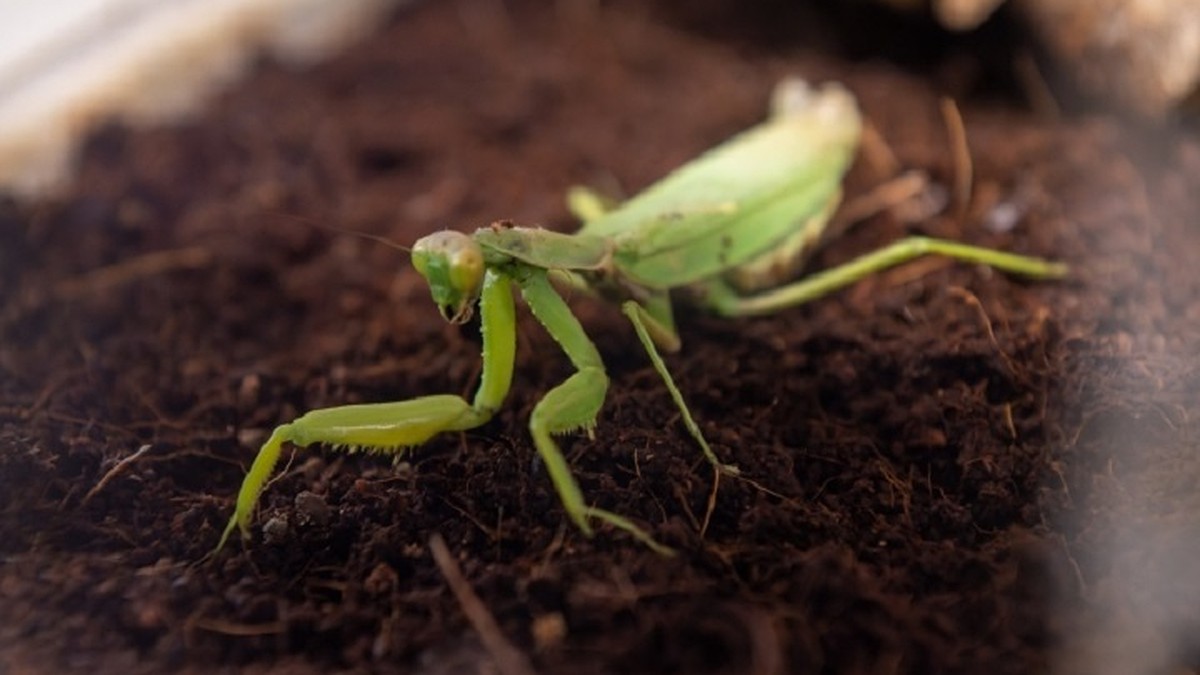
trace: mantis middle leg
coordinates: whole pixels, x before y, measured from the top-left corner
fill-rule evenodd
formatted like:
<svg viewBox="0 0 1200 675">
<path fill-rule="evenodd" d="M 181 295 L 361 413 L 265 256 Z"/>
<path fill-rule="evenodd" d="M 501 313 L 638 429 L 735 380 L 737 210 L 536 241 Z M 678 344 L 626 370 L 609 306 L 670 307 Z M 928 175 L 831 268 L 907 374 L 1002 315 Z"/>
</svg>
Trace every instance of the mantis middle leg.
<svg viewBox="0 0 1200 675">
<path fill-rule="evenodd" d="M 627 532 L 660 553 L 670 554 L 671 550 L 654 541 L 650 535 L 627 519 L 610 511 L 588 506 L 553 435 L 584 429 L 590 431 L 595 425 L 607 391 L 608 379 L 599 353 L 566 303 L 553 287 L 544 271 L 527 267 L 516 276 L 524 297 L 533 314 L 562 348 L 578 371 L 548 392 L 534 408 L 529 426 L 536 447 L 567 514 L 578 528 L 589 536 L 593 532 L 588 518 L 597 518 Z"/>
</svg>

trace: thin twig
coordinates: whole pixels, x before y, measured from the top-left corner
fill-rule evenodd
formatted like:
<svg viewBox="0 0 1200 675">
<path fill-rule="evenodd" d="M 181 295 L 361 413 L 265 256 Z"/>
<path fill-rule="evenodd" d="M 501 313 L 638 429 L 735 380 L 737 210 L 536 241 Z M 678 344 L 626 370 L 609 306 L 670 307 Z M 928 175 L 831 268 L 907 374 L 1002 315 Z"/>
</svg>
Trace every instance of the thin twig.
<svg viewBox="0 0 1200 675">
<path fill-rule="evenodd" d="M 61 281 L 53 287 L 53 298 L 59 300 L 71 300 L 85 295 L 99 293 L 144 278 L 180 269 L 198 269 L 210 265 L 213 257 L 207 248 L 200 246 L 179 249 L 153 252 L 97 269 L 77 277 Z"/>
<path fill-rule="evenodd" d="M 975 309 L 986 331 L 989 341 L 1008 369 L 1015 376 L 1019 376 L 1019 372 L 1011 358 L 1000 345 L 996 337 L 990 317 L 981 302 L 975 294 L 965 288 L 958 286 L 952 286 L 947 289 L 950 294 L 961 299 Z"/>
<path fill-rule="evenodd" d="M 464 508 L 443 497 L 440 497 L 441 501 L 467 519 L 471 522 L 492 541 L 496 541 L 498 536 L 497 532 L 487 526 L 478 518 L 473 514 Z"/>
<path fill-rule="evenodd" d="M 507 640 L 492 615 L 464 577 L 441 535 L 436 533 L 430 537 L 429 545 L 432 556 L 460 605 L 467 619 L 479 635 L 484 647 L 490 654 L 496 666 L 503 675 L 534 675 L 534 670 L 523 653 Z"/>
<path fill-rule="evenodd" d="M 210 619 L 198 618 L 191 621 L 188 627 L 225 635 L 240 637 L 251 637 L 280 634 L 286 631 L 287 627 L 282 621 L 276 621 L 254 624 L 241 624 L 218 619 Z"/>
<path fill-rule="evenodd" d="M 211 251 L 201 245 L 178 249 L 153 252 L 93 270 L 78 276 L 62 280 L 47 287 L 30 288 L 0 312 L 0 324 L 19 321 L 28 313 L 53 302 L 69 301 L 96 295 L 143 279 L 178 270 L 205 268 L 212 264 L 213 256 Z"/>
<path fill-rule="evenodd" d="M 882 134 L 875 126 L 868 121 L 863 125 L 861 142 L 862 154 L 867 163 L 880 178 L 891 178 L 901 171 L 902 165 Z"/>
<path fill-rule="evenodd" d="M 923 171 L 907 171 L 874 187 L 868 192 L 847 201 L 840 211 L 839 218 L 849 224 L 859 222 L 918 197 L 929 187 L 929 178 Z"/>
<path fill-rule="evenodd" d="M 715 509 L 720 481 L 721 471 L 719 468 L 714 466 L 714 474 L 712 486 L 707 502 L 706 509 L 701 527 L 698 534 L 702 540 L 705 536 Z"/>
<path fill-rule="evenodd" d="M 1034 56 L 1026 50 L 1014 56 L 1013 67 L 1018 83 L 1024 91 L 1026 98 L 1035 112 L 1046 119 L 1055 120 L 1062 118 L 1062 109 Z"/>
<path fill-rule="evenodd" d="M 139 458 L 151 450 L 152 445 L 146 444 L 140 447 L 137 451 L 121 460 L 108 471 L 93 488 L 88 491 L 83 498 L 81 504 L 86 504 L 110 482 L 114 478 L 127 467 Z"/>
<path fill-rule="evenodd" d="M 941 100 L 941 109 L 950 141 L 954 167 L 954 188 L 956 215 L 960 220 L 969 210 L 973 180 L 973 166 L 962 116 L 954 99 L 946 97 Z"/>
</svg>

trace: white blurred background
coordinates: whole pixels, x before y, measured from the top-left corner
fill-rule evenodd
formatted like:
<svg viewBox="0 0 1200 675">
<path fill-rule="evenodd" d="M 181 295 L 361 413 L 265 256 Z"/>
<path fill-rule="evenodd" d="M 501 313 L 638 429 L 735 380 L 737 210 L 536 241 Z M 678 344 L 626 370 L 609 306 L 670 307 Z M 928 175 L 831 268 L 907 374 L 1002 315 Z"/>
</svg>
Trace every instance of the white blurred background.
<svg viewBox="0 0 1200 675">
<path fill-rule="evenodd" d="M 280 59 L 302 63 L 317 59 L 356 37 L 399 0 L 5 0 L 0 3 L 0 190 L 32 195 L 51 189 L 65 177 L 75 139 L 98 122 L 114 116 L 136 123 L 186 114 L 214 88 L 235 78 L 253 54 L 264 48 Z"/>
</svg>

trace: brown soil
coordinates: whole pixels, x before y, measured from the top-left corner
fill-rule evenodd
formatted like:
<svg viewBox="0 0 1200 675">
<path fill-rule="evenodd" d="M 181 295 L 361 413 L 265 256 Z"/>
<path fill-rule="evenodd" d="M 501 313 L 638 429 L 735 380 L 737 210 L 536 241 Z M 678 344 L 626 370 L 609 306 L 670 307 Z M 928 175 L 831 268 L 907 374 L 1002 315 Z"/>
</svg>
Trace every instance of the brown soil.
<svg viewBox="0 0 1200 675">
<path fill-rule="evenodd" d="M 192 124 L 135 132 L 113 125 L 91 137 L 67 195 L 52 201 L 0 205 L 0 672 L 213 670 L 495 672 L 492 658 L 430 554 L 430 536 L 440 533 L 501 632 L 543 672 L 807 673 L 860 672 L 1163 672 L 1200 666 L 1199 602 L 1200 465 L 1192 448 L 1200 430 L 1200 277 L 1192 267 L 1199 245 L 1200 143 L 1194 135 L 1150 136 L 1104 114 L 1034 115 L 1019 90 L 996 85 L 974 42 L 898 52 L 906 68 L 834 55 L 877 56 L 862 28 L 799 12 L 732 19 L 712 9 L 648 13 L 633 2 L 589 14 L 584 3 L 522 4 L 434 3 L 402 13 L 373 39 L 306 73 L 268 62 Z M 707 529 L 701 532 L 712 476 L 620 314 L 584 297 L 572 301 L 607 362 L 614 382 L 595 437 L 563 440 L 587 497 L 640 522 L 680 554 L 666 559 L 606 527 L 590 540 L 568 526 L 524 429 L 531 407 L 570 367 L 531 318 L 521 318 L 517 379 L 506 408 L 487 426 L 420 447 L 397 465 L 382 458 L 303 450 L 264 494 L 252 540 L 208 561 L 251 455 L 272 426 L 314 407 L 471 390 L 478 373 L 478 334 L 443 323 L 403 253 L 314 223 L 380 234 L 405 244 L 441 226 L 473 228 L 500 218 L 570 230 L 561 195 L 572 182 L 635 190 L 762 115 L 770 85 L 787 72 L 846 82 L 902 168 L 924 169 L 941 190 L 956 176 L 939 97 L 950 94 L 962 107 L 975 164 L 973 207 L 906 222 L 894 212 L 873 216 L 826 246 L 813 265 L 831 266 L 909 232 L 922 232 L 1068 260 L 1075 274 L 1067 283 L 1029 283 L 966 265 L 924 261 L 872 278 L 822 301 L 762 319 L 730 321 L 684 312 L 684 350 L 667 361 L 715 449 L 749 478 L 722 481 Z M 851 199 L 893 175 L 875 144 L 847 179 Z M 799 49 L 788 27 L 825 38 Z"/>
</svg>

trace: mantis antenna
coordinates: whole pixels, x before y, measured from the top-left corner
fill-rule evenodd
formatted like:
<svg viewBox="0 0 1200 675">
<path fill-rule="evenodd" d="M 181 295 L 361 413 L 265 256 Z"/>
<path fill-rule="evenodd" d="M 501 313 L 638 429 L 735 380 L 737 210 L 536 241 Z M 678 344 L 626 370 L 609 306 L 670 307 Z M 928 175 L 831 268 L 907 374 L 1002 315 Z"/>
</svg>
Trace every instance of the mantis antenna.
<svg viewBox="0 0 1200 675">
<path fill-rule="evenodd" d="M 322 223 L 315 220 L 291 214 L 280 213 L 276 215 L 304 223 L 308 225 L 338 234 L 355 236 L 372 241 L 402 252 L 411 253 L 412 248 L 400 244 L 386 237 L 340 226 Z"/>
</svg>

